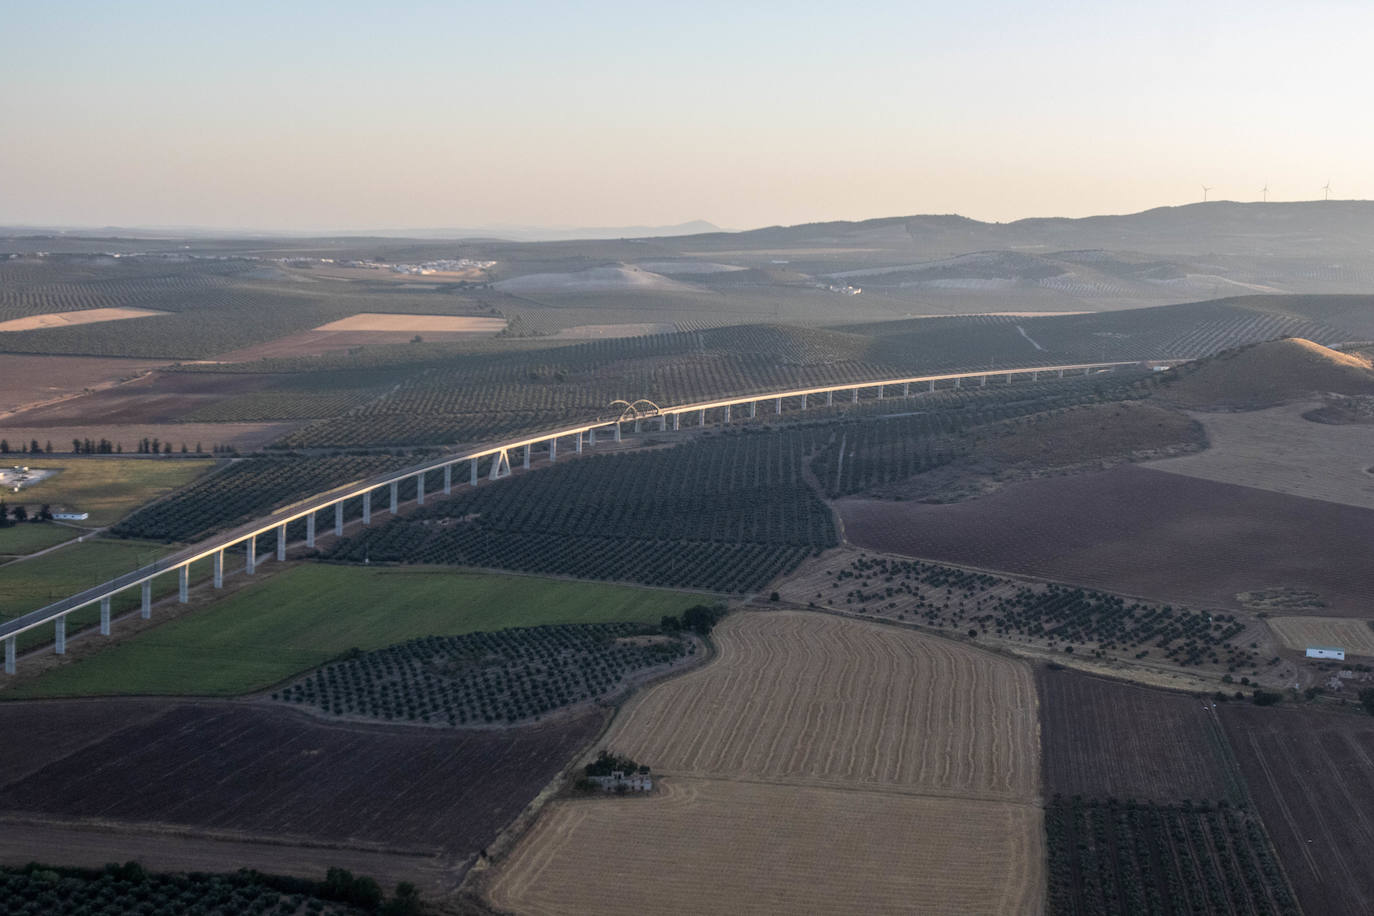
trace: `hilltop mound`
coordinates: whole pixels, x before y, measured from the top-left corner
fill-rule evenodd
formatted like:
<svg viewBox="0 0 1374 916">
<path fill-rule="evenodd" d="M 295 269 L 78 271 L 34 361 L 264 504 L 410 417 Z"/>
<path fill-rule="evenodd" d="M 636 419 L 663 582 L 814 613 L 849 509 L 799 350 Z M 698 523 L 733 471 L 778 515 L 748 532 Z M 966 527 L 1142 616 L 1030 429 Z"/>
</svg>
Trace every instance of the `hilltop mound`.
<svg viewBox="0 0 1374 916">
<path fill-rule="evenodd" d="M 1369 360 L 1360 356 L 1339 352 L 1301 338 L 1285 338 L 1224 351 L 1209 358 L 1179 367 L 1160 377 L 1160 397 L 1180 406 L 1250 408 L 1267 406 L 1317 393 L 1374 394 L 1374 371 Z"/>
</svg>

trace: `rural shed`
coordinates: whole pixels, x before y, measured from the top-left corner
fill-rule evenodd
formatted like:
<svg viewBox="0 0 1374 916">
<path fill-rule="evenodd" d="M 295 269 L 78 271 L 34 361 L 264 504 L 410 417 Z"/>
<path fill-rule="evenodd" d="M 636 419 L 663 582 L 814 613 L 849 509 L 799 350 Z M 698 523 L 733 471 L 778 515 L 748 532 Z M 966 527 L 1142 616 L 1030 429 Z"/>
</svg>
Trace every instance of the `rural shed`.
<svg viewBox="0 0 1374 916">
<path fill-rule="evenodd" d="M 1311 658 L 1345 660 L 1345 652 L 1343 648 L 1335 647 L 1327 647 L 1311 646 L 1306 648 L 1306 657 Z"/>
</svg>

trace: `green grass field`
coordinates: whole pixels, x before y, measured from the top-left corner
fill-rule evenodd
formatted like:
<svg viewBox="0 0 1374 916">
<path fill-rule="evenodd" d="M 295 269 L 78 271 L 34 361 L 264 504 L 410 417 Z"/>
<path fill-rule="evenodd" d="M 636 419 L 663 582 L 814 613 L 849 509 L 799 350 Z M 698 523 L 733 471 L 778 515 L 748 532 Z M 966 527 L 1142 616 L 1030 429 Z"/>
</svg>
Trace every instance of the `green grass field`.
<svg viewBox="0 0 1374 916">
<path fill-rule="evenodd" d="M 473 572 L 382 569 L 306 564 L 285 571 L 248 588 L 207 609 L 163 625 L 124 643 L 0 693 L 0 698 L 20 698 L 124 694 L 236 695 L 260 690 L 323 663 L 351 648 L 376 649 L 424 635 L 452 635 L 542 624 L 637 621 L 653 623 L 703 601 L 700 595 L 633 587 Z"/>
<path fill-rule="evenodd" d="M 85 458 L 63 458 L 47 460 L 42 456 L 26 457 L 34 470 L 60 469 L 60 473 L 25 488 L 16 494 L 5 494 L 9 503 L 50 504 L 55 509 L 60 506 L 89 513 L 90 518 L 81 524 L 93 527 L 111 525 L 130 511 L 189 483 L 213 466 L 213 460 Z"/>
<path fill-rule="evenodd" d="M 0 619 L 8 619 L 36 609 L 139 567 L 173 551 L 168 545 L 130 540 L 104 540 L 99 538 L 68 546 L 36 558 L 16 561 L 0 566 Z M 99 620 L 98 606 L 92 606 L 70 614 L 67 632 L 72 633 Z M 53 639 L 52 627 L 46 627 L 19 636 L 20 651 Z M 115 597 L 111 608 L 115 614 L 137 607 L 140 600 L 139 590 L 135 588 Z M 154 592 L 158 597 L 168 594 L 177 588 L 176 574 L 168 574 L 155 581 Z M 209 563 L 205 560 L 192 568 L 193 582 L 208 575 Z"/>
<path fill-rule="evenodd" d="M 78 537 L 82 532 L 74 528 L 52 523 L 34 523 L 24 522 L 0 529 L 0 563 L 14 556 L 26 555 Z"/>
</svg>

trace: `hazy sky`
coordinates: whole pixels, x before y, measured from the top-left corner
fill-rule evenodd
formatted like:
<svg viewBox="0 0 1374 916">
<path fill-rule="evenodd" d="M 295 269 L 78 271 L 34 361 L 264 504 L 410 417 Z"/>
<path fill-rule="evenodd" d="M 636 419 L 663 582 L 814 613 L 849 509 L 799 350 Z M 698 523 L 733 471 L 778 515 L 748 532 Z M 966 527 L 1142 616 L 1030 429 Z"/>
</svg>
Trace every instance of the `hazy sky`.
<svg viewBox="0 0 1374 916">
<path fill-rule="evenodd" d="M 1267 179 L 1273 200 L 1313 199 L 1329 178 L 1336 198 L 1374 198 L 1374 120 L 1369 114 L 1374 3 L 1353 2 L 944 3 L 408 3 L 400 13 L 379 2 L 0 2 L 0 223 L 298 228 L 665 224 L 700 218 L 730 227 L 949 211 L 989 220 L 1131 211 L 1199 200 L 1203 183 L 1214 186 L 1211 198 L 1255 199 Z"/>
</svg>

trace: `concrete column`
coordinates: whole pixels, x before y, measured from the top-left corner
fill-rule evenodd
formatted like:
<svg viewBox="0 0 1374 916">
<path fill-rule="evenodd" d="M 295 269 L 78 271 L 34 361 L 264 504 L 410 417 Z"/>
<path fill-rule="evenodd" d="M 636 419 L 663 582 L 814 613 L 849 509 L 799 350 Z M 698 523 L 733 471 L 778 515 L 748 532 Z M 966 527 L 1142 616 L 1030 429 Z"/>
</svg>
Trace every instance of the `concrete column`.
<svg viewBox="0 0 1374 916">
<path fill-rule="evenodd" d="M 962 379 L 957 377 L 954 381 L 954 388 L 959 390 L 962 386 Z"/>
<path fill-rule="evenodd" d="M 731 421 L 731 406 L 727 404 L 724 408 L 724 415 L 723 422 L 728 425 Z"/>
<path fill-rule="evenodd" d="M 1013 379 L 1013 373 L 1006 373 L 1005 378 L 1006 384 L 1011 384 Z"/>
<path fill-rule="evenodd" d="M 56 617 L 55 626 L 55 654 L 61 655 L 65 654 L 66 648 L 66 615 Z"/>
<path fill-rule="evenodd" d="M 452 483 L 452 464 L 448 465 L 445 465 L 443 471 L 443 491 L 445 495 L 449 495 L 451 493 Z"/>
<path fill-rule="evenodd" d="M 673 431 L 680 431 L 681 417 L 681 413 L 675 413 L 673 416 Z"/>
<path fill-rule="evenodd" d="M 592 448 L 596 447 L 596 430 L 594 428 L 588 430 L 588 446 Z"/>
<path fill-rule="evenodd" d="M 316 537 L 316 516 L 313 510 L 306 517 L 306 544 L 308 548 L 314 548 Z"/>
<path fill-rule="evenodd" d="M 637 417 L 634 421 L 634 432 L 638 434 L 642 431 L 641 423 L 641 419 Z"/>
<path fill-rule="evenodd" d="M 881 384 L 877 386 L 877 400 L 884 400 L 885 396 L 885 386 Z"/>
<path fill-rule="evenodd" d="M 614 441 L 619 444 L 622 440 L 622 431 L 621 424 L 617 421 L 614 427 Z"/>
<path fill-rule="evenodd" d="M 936 385 L 934 380 L 929 381 L 929 391 L 933 393 L 936 389 Z"/>
<path fill-rule="evenodd" d="M 704 426 L 706 422 L 706 418 L 705 416 L 706 412 L 703 408 L 699 412 L 699 426 Z"/>
<path fill-rule="evenodd" d="M 470 460 L 470 478 L 469 482 L 470 486 L 475 487 L 477 486 L 478 478 L 478 460 L 474 458 Z"/>
<path fill-rule="evenodd" d="M 549 460 L 551 463 L 556 461 L 557 457 L 557 437 L 548 440 L 549 446 Z"/>
<path fill-rule="evenodd" d="M 859 389 L 855 387 L 852 391 L 851 403 L 857 403 L 859 399 Z"/>
<path fill-rule="evenodd" d="M 1038 381 L 1038 371 L 1033 371 L 1031 375 L 1031 381 Z"/>
<path fill-rule="evenodd" d="M 910 383 L 903 383 L 903 397 L 905 398 L 910 396 Z"/>
<path fill-rule="evenodd" d="M 141 587 L 141 615 L 142 619 L 151 619 L 151 597 L 152 585 L 151 581 L 144 581 Z"/>
<path fill-rule="evenodd" d="M 801 397 L 801 402 L 800 409 L 805 412 L 809 406 L 809 395 L 804 393 Z M 781 406 L 779 403 L 779 413 Z"/>
<path fill-rule="evenodd" d="M 363 494 L 362 499 L 362 522 L 365 526 L 370 525 L 371 519 L 371 497 L 372 491 L 370 490 Z"/>
<path fill-rule="evenodd" d="M 222 549 L 212 555 L 213 588 L 219 589 L 223 587 L 224 555 L 224 550 Z M 313 525 L 308 525 L 308 545 L 313 547 Z M 146 590 L 150 587 L 150 583 L 145 583 L 145 599 L 147 594 Z M 314 521 L 312 516 L 310 521 Z"/>
<path fill-rule="evenodd" d="M 106 636 L 110 635 L 111 600 L 108 595 L 100 600 L 100 634 Z"/>
<path fill-rule="evenodd" d="M 189 600 L 189 565 L 184 565 L 179 568 L 179 590 L 178 599 L 180 603 L 187 603 Z"/>
<path fill-rule="evenodd" d="M 245 542 L 245 553 L 246 559 L 245 566 L 245 570 L 248 575 L 254 575 L 256 566 L 256 537 L 250 537 Z"/>
<path fill-rule="evenodd" d="M 1060 369 L 1062 370 L 1058 370 L 1058 377 L 1062 379 L 1064 376 L 1064 370 Z"/>
<path fill-rule="evenodd" d="M 749 405 L 749 417 L 752 419 L 756 418 L 757 402 L 751 401 Z"/>
<path fill-rule="evenodd" d="M 389 505 L 390 514 L 395 515 L 398 513 L 399 501 L 399 483 L 394 481 L 390 484 Z"/>
<path fill-rule="evenodd" d="M 662 432 L 667 430 L 667 416 L 663 414 L 659 414 L 659 427 L 661 432 Z"/>
<path fill-rule="evenodd" d="M 523 463 L 524 470 L 530 469 L 531 463 L 532 444 L 526 444 L 524 448 Z"/>
<path fill-rule="evenodd" d="M 6 675 L 13 675 L 16 671 L 16 647 L 17 637 L 11 636 L 5 640 L 5 655 L 4 670 Z"/>
<path fill-rule="evenodd" d="M 342 537 L 344 530 L 344 506 L 343 502 L 338 502 L 334 504 L 335 513 L 334 533 L 336 537 Z"/>
<path fill-rule="evenodd" d="M 578 431 L 576 438 L 576 453 L 581 454 L 583 450 L 583 436 L 582 431 Z"/>
<path fill-rule="evenodd" d="M 277 528 L 277 544 L 276 557 L 278 562 L 284 562 L 286 558 L 287 530 L 285 522 Z"/>
<path fill-rule="evenodd" d="M 983 375 L 980 380 L 980 387 L 986 387 L 988 380 L 988 375 Z"/>
<path fill-rule="evenodd" d="M 826 394 L 826 406 L 828 407 L 833 406 L 834 400 L 834 392 L 829 390 Z"/>
<path fill-rule="evenodd" d="M 426 475 L 423 472 L 416 475 L 417 487 L 417 505 L 425 505 L 425 479 Z"/>
</svg>

